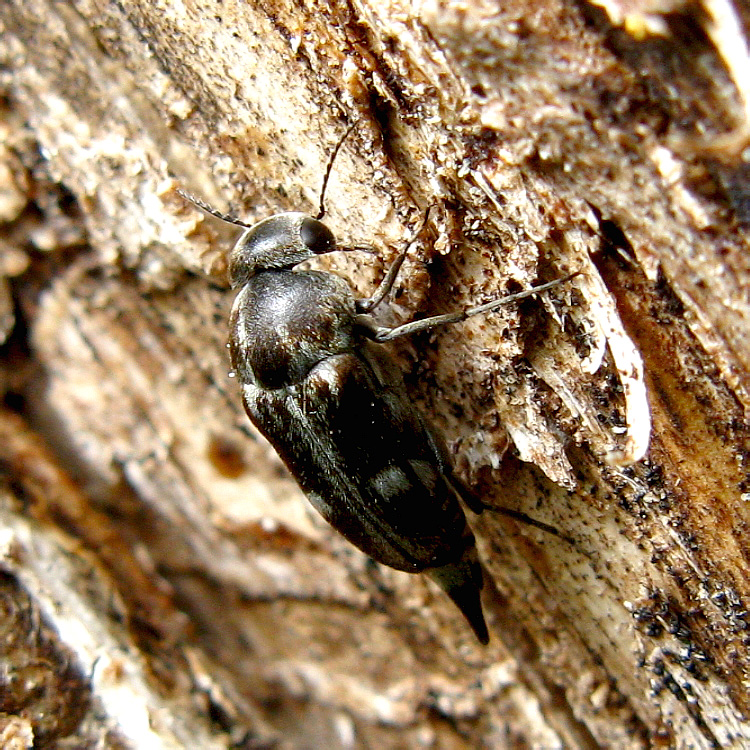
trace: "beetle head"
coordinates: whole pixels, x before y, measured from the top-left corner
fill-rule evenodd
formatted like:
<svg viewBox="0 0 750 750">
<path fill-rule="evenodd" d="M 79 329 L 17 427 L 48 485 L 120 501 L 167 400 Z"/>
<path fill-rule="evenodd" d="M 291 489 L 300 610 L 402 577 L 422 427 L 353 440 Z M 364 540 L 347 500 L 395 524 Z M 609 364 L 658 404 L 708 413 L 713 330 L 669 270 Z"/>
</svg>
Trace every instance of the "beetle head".
<svg viewBox="0 0 750 750">
<path fill-rule="evenodd" d="M 276 269 L 289 269 L 316 255 L 332 252 L 337 249 L 335 238 L 327 226 L 320 221 L 303 213 L 289 212 L 274 215 L 257 223 L 244 231 L 231 252 L 229 263 L 229 276 L 232 287 L 242 286 L 258 271 Z"/>
</svg>

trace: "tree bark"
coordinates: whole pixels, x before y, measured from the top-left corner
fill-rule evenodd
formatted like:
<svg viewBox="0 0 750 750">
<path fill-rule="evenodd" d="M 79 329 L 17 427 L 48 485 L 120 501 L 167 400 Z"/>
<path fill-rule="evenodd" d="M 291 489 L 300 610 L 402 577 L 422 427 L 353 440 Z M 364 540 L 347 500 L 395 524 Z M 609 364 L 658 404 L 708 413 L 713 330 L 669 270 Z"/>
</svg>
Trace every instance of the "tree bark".
<svg viewBox="0 0 750 750">
<path fill-rule="evenodd" d="M 748 680 L 750 318 L 748 136 L 750 129 L 749 11 L 724 0 L 696 3 L 602 2 L 242 3 L 212 0 L 188 3 L 8 0 L 0 5 L 0 221 L 0 324 L 4 410 L 0 415 L 0 582 L 3 598 L 0 734 L 6 747 L 245 747 L 740 748 L 750 742 Z M 375 248 L 314 260 L 315 265 L 346 277 L 360 297 L 369 295 L 432 205 L 427 230 L 415 238 L 394 292 L 377 316 L 387 325 L 470 306 L 580 270 L 581 275 L 543 295 L 390 346 L 421 409 L 445 436 L 460 476 L 491 506 L 512 509 L 558 529 L 557 536 L 489 509 L 471 519 L 488 579 L 484 600 L 493 640 L 482 649 L 449 599 L 424 579 L 375 566 L 319 519 L 244 414 L 226 354 L 226 322 L 233 295 L 226 282 L 226 259 L 236 231 L 197 211 L 176 192 L 180 187 L 249 222 L 289 209 L 315 213 L 329 156 L 350 123 L 356 123 L 333 164 L 325 220 L 343 245 Z"/>
</svg>

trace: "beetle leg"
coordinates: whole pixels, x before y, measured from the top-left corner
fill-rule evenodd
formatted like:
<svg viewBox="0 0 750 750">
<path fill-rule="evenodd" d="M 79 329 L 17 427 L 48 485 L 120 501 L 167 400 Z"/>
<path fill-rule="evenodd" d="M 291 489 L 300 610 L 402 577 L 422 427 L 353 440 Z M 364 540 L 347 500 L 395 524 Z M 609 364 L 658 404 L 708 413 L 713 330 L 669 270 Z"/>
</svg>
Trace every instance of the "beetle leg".
<svg viewBox="0 0 750 750">
<path fill-rule="evenodd" d="M 556 527 L 538 520 L 521 511 L 514 510 L 503 506 L 493 506 L 485 505 L 484 508 L 489 512 L 494 512 L 511 518 L 522 523 L 541 530 L 564 541 L 580 551 L 575 539 L 559 531 Z"/>
<path fill-rule="evenodd" d="M 358 312 L 363 313 L 368 313 L 375 309 L 383 300 L 391 290 L 394 284 L 398 273 L 411 247 L 423 230 L 427 222 L 432 205 L 426 209 L 422 223 L 412 237 L 407 243 L 404 249 L 395 259 L 384 278 L 374 293 L 371 297 L 359 300 L 356 303 Z"/>
<path fill-rule="evenodd" d="M 361 324 L 367 336 L 379 343 L 383 343 L 404 336 L 416 333 L 442 325 L 459 322 L 479 314 L 490 312 L 506 304 L 520 300 L 547 290 L 578 276 L 582 272 L 578 271 L 556 280 L 503 297 L 484 304 L 453 313 L 448 313 L 414 321 L 392 328 L 377 326 L 373 323 L 368 324 L 360 320 L 361 316 L 357 316 L 356 323 Z"/>
<path fill-rule="evenodd" d="M 375 309 L 383 300 L 391 290 L 395 281 L 397 275 L 405 259 L 411 244 L 410 242 L 403 251 L 400 253 L 392 264 L 384 278 L 373 295 L 368 298 L 357 300 L 356 303 L 357 310 L 362 313 L 368 313 Z"/>
</svg>

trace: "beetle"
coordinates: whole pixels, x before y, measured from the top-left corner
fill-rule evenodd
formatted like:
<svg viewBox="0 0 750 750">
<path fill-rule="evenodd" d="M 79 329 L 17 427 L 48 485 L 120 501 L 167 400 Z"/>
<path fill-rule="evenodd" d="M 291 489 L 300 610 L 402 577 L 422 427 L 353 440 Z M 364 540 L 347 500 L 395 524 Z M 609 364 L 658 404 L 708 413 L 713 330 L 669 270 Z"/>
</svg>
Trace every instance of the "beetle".
<svg viewBox="0 0 750 750">
<path fill-rule="evenodd" d="M 324 177 L 319 212 L 315 217 L 299 212 L 279 213 L 250 225 L 218 212 L 191 195 L 181 194 L 212 215 L 244 228 L 229 257 L 229 281 L 238 291 L 230 316 L 229 348 L 233 370 L 240 384 L 245 411 L 254 425 L 272 445 L 316 510 L 343 536 L 377 562 L 409 573 L 425 573 L 452 598 L 483 645 L 490 641 L 480 597 L 484 574 L 461 501 L 478 514 L 484 505 L 455 476 L 443 439 L 427 422 L 407 393 L 401 372 L 381 344 L 406 335 L 467 319 L 556 286 L 575 274 L 461 311 L 422 319 L 393 328 L 378 325 L 370 313 L 387 297 L 412 242 L 406 245 L 371 298 L 357 299 L 347 281 L 331 273 L 296 268 L 305 260 L 342 249 L 323 221 L 325 190 L 331 167 L 347 132 L 334 149 Z"/>
</svg>

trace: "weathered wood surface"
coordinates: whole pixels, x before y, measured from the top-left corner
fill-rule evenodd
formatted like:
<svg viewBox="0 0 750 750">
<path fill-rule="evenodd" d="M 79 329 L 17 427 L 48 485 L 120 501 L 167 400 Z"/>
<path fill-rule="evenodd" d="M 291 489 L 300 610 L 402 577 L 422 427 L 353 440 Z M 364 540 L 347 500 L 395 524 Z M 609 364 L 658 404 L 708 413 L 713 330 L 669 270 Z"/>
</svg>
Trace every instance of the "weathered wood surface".
<svg viewBox="0 0 750 750">
<path fill-rule="evenodd" d="M 7 0 L 0 5 L 0 166 L 2 383 L 7 410 L 0 415 L 2 623 L 0 734 L 6 747 L 170 747 L 745 747 L 750 740 L 747 432 L 750 383 L 748 109 L 747 11 L 724 1 L 657 9 L 649 4 L 467 3 L 254 4 L 215 0 L 185 3 Z M 461 474 L 489 503 L 517 509 L 560 529 L 575 545 L 490 512 L 472 520 L 491 581 L 485 598 L 493 641 L 482 649 L 445 596 L 419 578 L 375 567 L 320 522 L 242 412 L 224 348 L 231 296 L 223 273 L 233 233 L 183 202 L 179 186 L 251 221 L 281 210 L 315 210 L 323 169 L 347 123 L 358 122 L 336 162 L 329 190 L 329 226 L 345 244 L 372 243 L 378 255 L 350 253 L 327 262 L 365 295 L 432 204 L 431 234 L 413 248 L 384 322 L 392 323 L 471 304 L 579 269 L 585 274 L 552 295 L 393 346 L 416 400 L 445 434 Z"/>
</svg>

